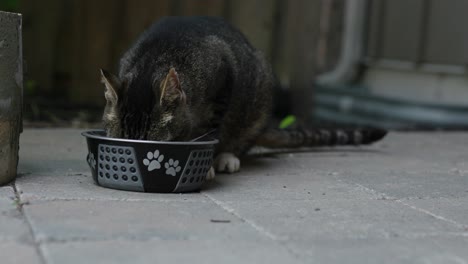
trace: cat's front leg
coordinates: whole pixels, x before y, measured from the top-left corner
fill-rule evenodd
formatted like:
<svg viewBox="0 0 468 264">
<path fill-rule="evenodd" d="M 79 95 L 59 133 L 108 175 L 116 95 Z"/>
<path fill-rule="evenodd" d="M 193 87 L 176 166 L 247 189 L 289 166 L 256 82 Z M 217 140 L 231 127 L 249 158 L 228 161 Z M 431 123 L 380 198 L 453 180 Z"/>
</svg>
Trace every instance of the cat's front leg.
<svg viewBox="0 0 468 264">
<path fill-rule="evenodd" d="M 227 172 L 232 173 L 236 172 L 240 170 L 240 161 L 238 157 L 232 153 L 228 152 L 222 152 L 217 155 L 214 162 L 214 166 L 218 172 Z"/>
</svg>

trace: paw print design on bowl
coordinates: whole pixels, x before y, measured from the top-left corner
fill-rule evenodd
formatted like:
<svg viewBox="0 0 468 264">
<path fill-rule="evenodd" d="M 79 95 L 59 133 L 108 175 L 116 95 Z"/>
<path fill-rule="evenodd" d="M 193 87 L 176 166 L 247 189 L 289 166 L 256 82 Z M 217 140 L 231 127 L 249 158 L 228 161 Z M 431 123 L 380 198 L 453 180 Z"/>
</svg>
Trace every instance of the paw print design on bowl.
<svg viewBox="0 0 468 264">
<path fill-rule="evenodd" d="M 176 175 L 179 171 L 180 173 L 181 167 L 177 165 L 179 165 L 179 161 L 177 160 L 169 159 L 169 161 L 165 163 L 166 173 L 167 175 L 176 176 Z"/>
<path fill-rule="evenodd" d="M 143 161 L 143 163 L 147 168 L 149 172 L 155 170 L 155 169 L 159 169 L 161 168 L 161 164 L 164 159 L 164 155 L 160 154 L 159 150 L 155 150 L 154 152 L 148 152 L 147 155 L 147 159 L 146 157 Z"/>
</svg>

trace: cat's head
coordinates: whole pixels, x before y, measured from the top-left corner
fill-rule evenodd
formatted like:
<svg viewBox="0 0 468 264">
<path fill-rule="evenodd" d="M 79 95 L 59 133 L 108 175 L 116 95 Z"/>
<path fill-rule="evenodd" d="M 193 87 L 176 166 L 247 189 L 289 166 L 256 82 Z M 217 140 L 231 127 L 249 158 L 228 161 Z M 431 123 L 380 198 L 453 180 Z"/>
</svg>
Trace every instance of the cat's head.
<svg viewBox="0 0 468 264">
<path fill-rule="evenodd" d="M 102 81 L 105 85 L 105 97 L 107 101 L 103 116 L 104 127 L 108 137 L 134 139 L 166 141 L 181 141 L 188 140 L 191 133 L 191 125 L 190 110 L 187 104 L 186 95 L 183 89 L 178 75 L 175 69 L 171 68 L 165 77 L 160 80 L 150 80 L 140 81 L 138 77 L 122 80 L 106 71 L 101 70 Z M 143 85 L 147 85 L 152 87 L 139 87 Z"/>
</svg>

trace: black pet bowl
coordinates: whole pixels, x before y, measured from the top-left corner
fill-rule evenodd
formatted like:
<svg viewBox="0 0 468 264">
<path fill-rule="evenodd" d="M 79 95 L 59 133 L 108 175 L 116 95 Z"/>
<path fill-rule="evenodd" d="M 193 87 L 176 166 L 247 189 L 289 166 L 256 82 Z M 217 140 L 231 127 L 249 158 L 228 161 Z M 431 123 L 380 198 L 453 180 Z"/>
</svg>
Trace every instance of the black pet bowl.
<svg viewBox="0 0 468 264">
<path fill-rule="evenodd" d="M 101 186 L 115 189 L 146 192 L 187 192 L 199 190 L 204 182 L 213 161 L 214 146 L 219 141 L 206 136 L 193 141 L 183 142 L 172 142 L 137 140 L 131 140 L 106 137 L 103 130 L 93 130 L 81 133 L 87 140 L 88 150 L 87 161 L 91 169 L 94 181 Z"/>
</svg>

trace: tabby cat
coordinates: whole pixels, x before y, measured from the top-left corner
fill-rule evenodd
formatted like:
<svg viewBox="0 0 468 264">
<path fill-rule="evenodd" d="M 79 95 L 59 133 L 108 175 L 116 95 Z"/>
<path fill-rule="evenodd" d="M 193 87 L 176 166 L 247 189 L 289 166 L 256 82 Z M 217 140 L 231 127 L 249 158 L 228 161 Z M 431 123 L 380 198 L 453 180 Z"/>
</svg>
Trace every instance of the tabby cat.
<svg viewBox="0 0 468 264">
<path fill-rule="evenodd" d="M 113 75 L 105 70 L 101 70 L 102 80 L 106 87 L 105 96 L 107 102 L 103 117 L 104 126 L 108 137 L 148 140 L 169 141 L 187 141 L 215 129 L 220 142 L 217 146 L 214 167 L 217 171 L 235 172 L 240 169 L 239 157 L 255 144 L 273 147 L 288 147 L 342 144 L 363 144 L 370 143 L 383 137 L 385 132 L 365 131 L 331 131 L 327 130 L 307 131 L 267 130 L 272 104 L 273 89 L 277 84 L 271 68 L 260 51 L 255 49 L 239 31 L 221 18 L 207 17 L 166 17 L 152 25 L 121 58 L 118 76 Z M 214 177 L 213 167 L 209 173 L 208 178 Z"/>
</svg>

